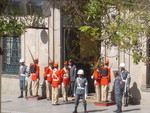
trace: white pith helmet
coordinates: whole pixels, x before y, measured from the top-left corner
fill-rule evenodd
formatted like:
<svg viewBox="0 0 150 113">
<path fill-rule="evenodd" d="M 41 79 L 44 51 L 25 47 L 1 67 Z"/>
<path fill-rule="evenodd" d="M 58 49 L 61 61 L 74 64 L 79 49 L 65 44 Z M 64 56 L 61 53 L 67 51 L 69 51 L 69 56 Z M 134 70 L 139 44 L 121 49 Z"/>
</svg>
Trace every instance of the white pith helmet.
<svg viewBox="0 0 150 113">
<path fill-rule="evenodd" d="M 23 63 L 24 61 L 24 59 L 20 59 L 20 61 L 18 62 Z"/>
<path fill-rule="evenodd" d="M 79 69 L 77 73 L 77 74 L 84 75 L 84 71 L 81 69 Z"/>
<path fill-rule="evenodd" d="M 119 67 L 124 68 L 125 68 L 125 63 L 120 63 Z"/>
</svg>

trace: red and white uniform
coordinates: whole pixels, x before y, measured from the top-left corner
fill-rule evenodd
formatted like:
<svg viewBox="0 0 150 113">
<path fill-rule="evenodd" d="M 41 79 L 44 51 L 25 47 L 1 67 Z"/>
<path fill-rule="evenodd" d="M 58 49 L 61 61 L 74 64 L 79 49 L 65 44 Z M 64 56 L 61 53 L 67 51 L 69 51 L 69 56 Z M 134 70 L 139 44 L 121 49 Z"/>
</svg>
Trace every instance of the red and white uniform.
<svg viewBox="0 0 150 113">
<path fill-rule="evenodd" d="M 94 70 L 93 74 L 94 80 L 94 85 L 101 85 L 101 75 L 99 74 L 99 70 L 97 69 L 98 70 Z"/>
<path fill-rule="evenodd" d="M 69 73 L 70 73 L 69 69 L 67 69 L 64 67 L 61 71 L 62 83 L 64 85 L 69 85 L 70 81 L 70 77 Z"/>
<path fill-rule="evenodd" d="M 61 73 L 59 69 L 58 71 L 55 67 L 53 70 L 53 71 L 50 72 L 50 77 L 51 75 L 50 80 L 51 84 L 52 82 L 51 86 L 54 87 L 59 87 L 61 83 L 62 79 L 61 78 Z"/>
<path fill-rule="evenodd" d="M 53 71 L 51 67 L 47 67 L 43 75 L 45 81 L 46 80 L 48 81 L 46 82 L 51 82 L 51 74 Z"/>
<path fill-rule="evenodd" d="M 33 72 L 30 72 L 31 76 L 31 80 L 35 80 L 34 81 L 38 79 L 39 79 L 40 69 L 40 67 L 36 64 L 35 63 L 36 67 L 36 72 L 32 73 Z"/>
</svg>

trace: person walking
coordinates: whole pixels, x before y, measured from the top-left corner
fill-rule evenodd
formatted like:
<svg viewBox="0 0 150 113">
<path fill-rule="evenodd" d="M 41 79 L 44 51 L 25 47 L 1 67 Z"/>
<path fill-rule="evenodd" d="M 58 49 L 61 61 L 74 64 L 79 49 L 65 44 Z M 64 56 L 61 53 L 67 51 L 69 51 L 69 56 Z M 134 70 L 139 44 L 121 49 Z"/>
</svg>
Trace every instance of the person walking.
<svg viewBox="0 0 150 113">
<path fill-rule="evenodd" d="M 44 74 L 43 75 L 46 86 L 46 96 L 47 100 L 51 100 L 52 90 L 51 92 L 52 88 L 51 90 L 51 83 L 50 85 L 51 79 L 51 75 L 50 74 L 53 70 L 53 61 L 51 61 L 50 60 L 49 65 L 45 70 Z"/>
<path fill-rule="evenodd" d="M 38 59 L 34 59 L 34 63 L 31 63 L 30 66 L 30 72 L 31 80 L 32 86 L 31 84 L 32 94 L 33 97 L 38 97 L 38 91 L 39 85 L 39 81 L 40 67 L 38 66 L 38 62 L 39 60 Z"/>
<path fill-rule="evenodd" d="M 74 86 L 76 78 L 76 66 L 74 65 L 72 60 L 71 59 L 67 62 L 69 62 L 69 66 L 68 66 L 70 70 L 70 88 L 69 93 L 71 97 L 74 97 Z"/>
<path fill-rule="evenodd" d="M 80 98 L 82 98 L 82 100 L 84 108 L 84 113 L 88 113 L 87 110 L 87 106 L 86 99 L 88 92 L 88 82 L 86 78 L 84 76 L 84 71 L 81 69 L 79 69 L 77 73 L 78 75 L 78 76 L 75 82 L 74 89 L 74 91 L 75 95 L 74 93 L 75 99 L 75 108 L 73 112 L 73 113 L 77 113 L 77 106 L 78 108 Z"/>
<path fill-rule="evenodd" d="M 114 76 L 115 78 L 114 85 L 115 99 L 116 104 L 117 108 L 114 112 L 119 113 L 123 112 L 122 111 L 122 99 L 124 90 L 125 84 L 122 80 L 121 76 L 120 76 L 118 71 L 113 71 Z"/>
<path fill-rule="evenodd" d="M 63 102 L 69 103 L 68 102 L 68 93 L 70 81 L 70 75 L 68 66 L 68 62 L 66 62 L 68 61 L 64 62 L 64 67 L 61 71 L 62 83 L 62 90 Z"/>
<path fill-rule="evenodd" d="M 28 74 L 27 67 L 25 64 L 24 59 L 20 59 L 19 63 L 20 63 L 19 71 L 18 76 L 19 80 L 20 90 L 21 93 L 19 97 L 17 98 L 23 98 L 23 92 L 25 92 L 25 98 L 27 95 L 27 81 L 26 81 L 29 76 Z"/>
</svg>

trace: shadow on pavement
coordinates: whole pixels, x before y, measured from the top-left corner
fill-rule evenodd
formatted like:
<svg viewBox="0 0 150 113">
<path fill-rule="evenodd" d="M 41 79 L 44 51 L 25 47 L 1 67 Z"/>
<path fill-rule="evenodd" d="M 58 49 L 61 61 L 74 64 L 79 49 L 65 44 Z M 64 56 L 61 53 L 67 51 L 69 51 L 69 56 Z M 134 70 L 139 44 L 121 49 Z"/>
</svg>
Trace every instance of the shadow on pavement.
<svg viewBox="0 0 150 113">
<path fill-rule="evenodd" d="M 108 109 L 101 109 L 97 110 L 88 110 L 88 113 L 89 113 L 92 112 L 90 113 L 95 112 L 93 113 L 97 112 L 101 112 L 106 110 Z M 85 113 L 83 112 L 77 112 L 80 113 Z"/>
<path fill-rule="evenodd" d="M 135 111 L 142 110 L 139 108 L 135 108 L 135 109 L 123 110 L 123 112 L 126 112 Z"/>
</svg>

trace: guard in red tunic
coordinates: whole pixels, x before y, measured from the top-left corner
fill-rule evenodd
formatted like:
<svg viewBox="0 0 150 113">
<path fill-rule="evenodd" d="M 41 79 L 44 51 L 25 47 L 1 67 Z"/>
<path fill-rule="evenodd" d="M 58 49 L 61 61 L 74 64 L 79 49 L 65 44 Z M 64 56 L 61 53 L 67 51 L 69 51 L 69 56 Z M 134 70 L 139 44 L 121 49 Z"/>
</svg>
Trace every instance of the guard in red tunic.
<svg viewBox="0 0 150 113">
<path fill-rule="evenodd" d="M 67 104 L 68 100 L 68 94 L 70 79 L 70 77 L 69 72 L 70 74 L 68 66 L 68 62 L 66 62 L 68 61 L 64 62 L 64 67 L 61 71 L 62 81 L 62 90 L 63 102 L 66 102 Z"/>
<path fill-rule="evenodd" d="M 30 66 L 30 74 L 32 82 L 32 96 L 34 97 L 38 96 L 39 80 L 40 67 L 38 65 L 38 59 L 34 59 L 34 63 L 31 63 Z"/>
<path fill-rule="evenodd" d="M 110 61 L 105 61 L 104 64 L 104 66 L 100 68 L 99 72 L 101 77 L 101 101 L 106 102 L 107 102 L 108 90 L 108 85 L 111 79 L 110 72 L 110 68 L 108 68 L 109 62 Z"/>
<path fill-rule="evenodd" d="M 49 63 L 49 66 L 44 68 L 45 71 L 43 75 L 46 85 L 46 96 L 47 100 L 51 100 L 51 93 L 52 95 L 51 90 L 51 84 L 50 86 L 51 78 L 50 73 L 52 73 L 53 69 L 53 63 L 51 60 Z"/>
<path fill-rule="evenodd" d="M 61 81 L 62 81 L 61 74 L 60 70 L 58 70 L 58 64 L 54 64 L 54 68 L 52 72 L 50 74 L 51 78 L 50 82 L 51 80 L 52 92 L 52 105 L 59 105 L 58 102 L 60 89 Z"/>
<path fill-rule="evenodd" d="M 96 102 L 100 102 L 101 100 L 101 75 L 99 73 L 98 63 L 95 63 L 95 68 L 96 68 L 93 73 L 94 84 L 95 88 L 96 96 Z"/>
</svg>

